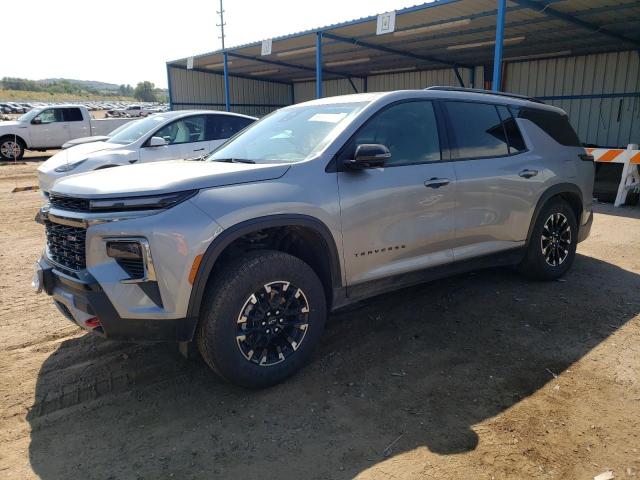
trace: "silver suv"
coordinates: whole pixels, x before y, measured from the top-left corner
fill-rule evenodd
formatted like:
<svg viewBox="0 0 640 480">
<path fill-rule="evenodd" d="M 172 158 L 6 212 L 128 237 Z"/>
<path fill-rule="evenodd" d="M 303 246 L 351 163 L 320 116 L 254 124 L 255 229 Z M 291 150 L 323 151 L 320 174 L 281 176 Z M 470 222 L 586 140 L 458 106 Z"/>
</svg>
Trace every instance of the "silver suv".
<svg viewBox="0 0 640 480">
<path fill-rule="evenodd" d="M 193 341 L 210 367 L 226 380 L 248 387 L 266 387 L 286 378 L 307 363 L 322 334 L 327 313 L 363 298 L 463 271 L 497 265 L 517 265 L 523 273 L 538 279 L 554 279 L 564 274 L 574 261 L 577 243 L 588 236 L 592 222 L 593 158 L 586 154 L 563 111 L 526 97 L 440 87 L 419 91 L 362 94 L 321 99 L 277 110 L 238 134 L 203 161 L 176 161 L 103 170 L 69 177 L 54 183 L 49 203 L 40 211 L 47 233 L 47 248 L 35 269 L 34 288 L 48 292 L 63 315 L 90 332 L 112 339 L 175 341 L 184 349 Z"/>
</svg>

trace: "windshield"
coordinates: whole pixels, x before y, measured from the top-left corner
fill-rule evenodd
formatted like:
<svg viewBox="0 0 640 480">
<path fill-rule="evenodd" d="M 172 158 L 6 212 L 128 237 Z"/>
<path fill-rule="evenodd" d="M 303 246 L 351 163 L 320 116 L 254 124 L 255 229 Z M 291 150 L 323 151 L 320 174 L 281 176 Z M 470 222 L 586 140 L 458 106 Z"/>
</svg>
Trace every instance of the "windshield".
<svg viewBox="0 0 640 480">
<path fill-rule="evenodd" d="M 289 163 L 301 161 L 311 157 L 325 147 L 342 126 L 346 125 L 368 102 L 354 102 L 303 106 L 278 110 L 250 126 L 237 136 L 207 157 L 207 161 L 236 159 L 260 163 L 278 162 Z"/>
<path fill-rule="evenodd" d="M 160 115 L 146 117 L 144 120 L 140 120 L 126 124 L 125 128 L 111 136 L 111 138 L 106 142 L 111 143 L 115 143 L 124 145 L 132 143 L 140 139 L 144 135 L 148 133 L 163 124 L 167 117 Z"/>
<path fill-rule="evenodd" d="M 127 128 L 133 123 L 140 120 L 134 120 L 130 122 L 128 122 L 126 123 L 121 125 L 109 133 L 107 136 L 112 137 Z"/>
</svg>

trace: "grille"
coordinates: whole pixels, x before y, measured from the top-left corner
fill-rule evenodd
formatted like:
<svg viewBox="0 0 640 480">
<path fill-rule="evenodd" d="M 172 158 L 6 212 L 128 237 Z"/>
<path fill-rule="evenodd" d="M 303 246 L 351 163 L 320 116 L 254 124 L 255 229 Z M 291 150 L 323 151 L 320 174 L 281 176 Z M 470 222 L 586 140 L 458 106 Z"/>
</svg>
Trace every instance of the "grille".
<svg viewBox="0 0 640 480">
<path fill-rule="evenodd" d="M 71 270 L 76 271 L 86 268 L 85 246 L 86 234 L 86 230 L 82 228 L 59 224 L 46 220 L 45 223 L 48 250 L 50 258 L 55 262 Z"/>
<path fill-rule="evenodd" d="M 50 203 L 52 207 L 70 211 L 83 212 L 90 212 L 90 205 L 89 200 L 80 198 L 74 198 L 51 194 L 49 198 Z"/>
<path fill-rule="evenodd" d="M 123 268 L 132 279 L 144 278 L 144 267 L 142 259 L 117 259 L 117 263 Z"/>
</svg>

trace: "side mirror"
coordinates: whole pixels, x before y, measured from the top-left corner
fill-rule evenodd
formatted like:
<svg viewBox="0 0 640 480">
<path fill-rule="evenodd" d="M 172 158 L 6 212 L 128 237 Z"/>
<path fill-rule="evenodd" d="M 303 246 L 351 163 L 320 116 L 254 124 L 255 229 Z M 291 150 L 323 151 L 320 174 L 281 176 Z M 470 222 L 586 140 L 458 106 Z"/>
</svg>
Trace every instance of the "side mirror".
<svg viewBox="0 0 640 480">
<path fill-rule="evenodd" d="M 155 137 L 151 137 L 148 143 L 149 148 L 150 147 L 156 147 L 168 145 L 165 139 L 161 137 L 159 137 L 153 136 Z"/>
<path fill-rule="evenodd" d="M 347 160 L 344 162 L 345 166 L 351 169 L 356 170 L 371 168 L 376 168 L 383 167 L 387 159 L 391 158 L 391 154 L 389 150 L 385 145 L 379 144 L 361 144 L 357 146 L 353 160 Z"/>
<path fill-rule="evenodd" d="M 31 122 L 32 124 L 37 125 L 41 124 L 42 122 L 43 121 L 39 118 L 34 118 Z"/>
</svg>

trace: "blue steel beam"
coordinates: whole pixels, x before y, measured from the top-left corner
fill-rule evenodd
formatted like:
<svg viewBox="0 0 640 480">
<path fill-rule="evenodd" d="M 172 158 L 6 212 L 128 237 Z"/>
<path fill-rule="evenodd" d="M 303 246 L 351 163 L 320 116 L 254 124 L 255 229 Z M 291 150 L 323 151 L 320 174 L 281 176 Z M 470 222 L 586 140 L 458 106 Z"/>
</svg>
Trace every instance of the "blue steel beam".
<svg viewBox="0 0 640 480">
<path fill-rule="evenodd" d="M 357 88 L 355 84 L 351 78 L 348 79 L 348 80 L 351 86 L 355 93 L 359 93 Z"/>
<path fill-rule="evenodd" d="M 226 51 L 224 53 L 224 67 L 223 65 L 225 92 L 225 101 L 226 111 L 229 112 L 230 110 L 230 84 L 229 80 L 228 61 L 228 55 Z"/>
<path fill-rule="evenodd" d="M 246 75 L 234 73 L 229 73 L 229 78 L 240 78 L 252 80 L 256 80 L 269 82 L 281 84 L 286 85 L 291 85 L 291 82 L 263 77 L 257 78 L 253 76 Z M 185 66 L 173 65 L 169 64 L 169 68 L 187 71 L 191 71 L 198 72 L 220 76 L 224 76 L 223 72 L 193 67 L 195 68 L 188 70 Z"/>
<path fill-rule="evenodd" d="M 454 66 L 453 69 L 456 77 L 461 87 L 465 88 L 464 82 L 457 66 Z"/>
<path fill-rule="evenodd" d="M 271 60 L 258 57 L 256 57 L 230 52 L 227 54 L 232 57 L 239 58 L 245 60 L 258 62 L 272 65 L 285 67 L 289 68 L 315 72 L 316 71 L 315 67 L 309 67 L 275 60 Z M 360 78 L 361 75 L 350 74 L 350 73 L 324 69 L 323 71 L 330 74 L 346 78 L 353 77 Z M 258 78 L 252 78 L 255 79 L 260 79 Z"/>
<path fill-rule="evenodd" d="M 617 40 L 629 43 L 636 45 L 640 45 L 638 40 L 632 39 L 602 27 L 596 24 L 579 19 L 572 15 L 550 8 L 548 2 L 541 2 L 530 0 L 512 0 L 517 4 L 538 12 L 550 17 L 562 20 L 568 23 L 582 27 L 593 32 L 608 36 Z M 613 9 L 616 7 L 610 7 Z"/>
<path fill-rule="evenodd" d="M 172 84 L 171 80 L 170 67 L 168 62 L 166 66 L 167 70 L 167 74 L 168 90 L 168 96 L 169 110 L 172 110 L 172 104 L 173 106 L 172 99 Z"/>
<path fill-rule="evenodd" d="M 461 65 L 434 57 L 417 54 L 366 42 L 353 38 L 344 37 L 326 32 L 324 32 L 322 36 L 345 43 L 350 43 L 355 45 L 396 55 L 423 61 L 438 63 L 452 67 L 460 66 L 465 67 L 470 67 L 467 65 Z"/>
<path fill-rule="evenodd" d="M 505 20 L 506 0 L 497 0 L 498 4 L 498 8 L 496 24 L 496 32 L 494 52 L 494 60 L 492 84 L 492 89 L 495 91 L 501 91 L 501 84 L 502 58 L 504 34 Z"/>
<path fill-rule="evenodd" d="M 317 32 L 316 37 L 316 98 L 322 98 L 322 89 L 323 91 L 322 84 L 322 39 L 323 35 L 322 32 Z"/>
</svg>

